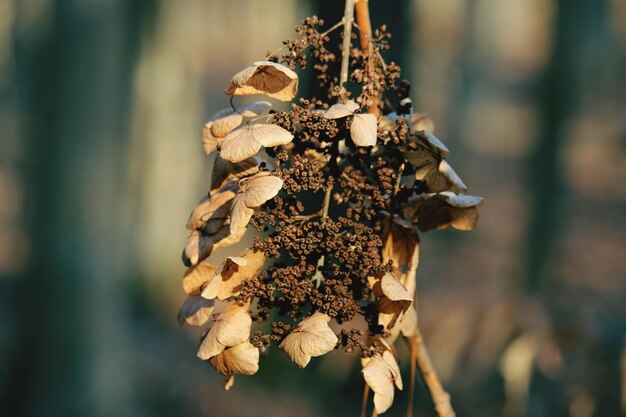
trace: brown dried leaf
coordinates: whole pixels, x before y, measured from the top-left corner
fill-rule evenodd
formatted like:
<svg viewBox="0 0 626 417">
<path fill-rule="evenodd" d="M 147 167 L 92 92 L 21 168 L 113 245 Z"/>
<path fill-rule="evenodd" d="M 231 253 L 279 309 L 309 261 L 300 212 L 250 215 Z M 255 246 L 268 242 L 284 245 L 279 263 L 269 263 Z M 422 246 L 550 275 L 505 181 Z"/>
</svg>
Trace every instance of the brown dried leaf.
<svg viewBox="0 0 626 417">
<path fill-rule="evenodd" d="M 240 181 L 240 186 L 244 201 L 247 207 L 251 208 L 255 208 L 260 206 L 277 195 L 283 184 L 283 180 L 278 177 L 270 175 L 270 173 L 265 171 Z"/>
<path fill-rule="evenodd" d="M 208 257 L 215 249 L 232 245 L 240 241 L 246 230 L 245 228 L 238 230 L 231 231 L 230 223 L 226 222 L 215 234 L 208 235 L 202 230 L 196 230 L 192 231 L 188 238 L 183 254 L 182 259 L 184 264 L 189 267 L 197 264 Z"/>
<path fill-rule="evenodd" d="M 418 322 L 417 321 L 418 317 L 417 315 L 417 311 L 413 305 L 400 319 L 400 323 L 399 327 L 401 334 L 405 337 L 411 337 L 416 334 Z"/>
<path fill-rule="evenodd" d="M 233 203 L 231 212 L 230 231 L 232 234 L 236 234 L 241 233 L 247 229 L 247 226 L 254 213 L 253 209 L 246 206 L 242 194 L 236 195 Z"/>
<path fill-rule="evenodd" d="M 212 279 L 217 268 L 207 262 L 202 262 L 195 266 L 188 268 L 182 280 L 183 290 L 190 295 L 199 295 L 202 289 L 208 281 Z"/>
<path fill-rule="evenodd" d="M 400 281 L 410 294 L 413 294 L 415 290 L 415 282 L 414 284 L 415 271 L 418 266 L 419 260 L 419 237 L 412 224 L 398 216 L 394 216 L 393 222 L 385 222 L 387 226 L 385 232 L 387 237 L 382 251 L 383 263 L 386 263 L 391 260 L 393 265 L 393 273 Z"/>
<path fill-rule="evenodd" d="M 261 250 L 255 249 L 249 249 L 240 257 L 227 257 L 226 259 L 215 272 L 213 278 L 202 292 L 202 296 L 208 299 L 217 298 L 221 300 L 225 300 L 231 297 L 238 295 L 245 280 L 254 277 L 261 269 L 265 261 L 265 256 Z"/>
<path fill-rule="evenodd" d="M 328 325 L 331 318 L 327 315 L 316 311 L 314 314 L 298 324 L 279 346 L 299 367 L 304 368 L 309 362 L 311 358 L 323 355 L 334 349 L 338 341 L 337 337 L 332 331 Z"/>
<path fill-rule="evenodd" d="M 211 128 L 211 132 L 214 137 L 219 138 L 225 138 L 227 135 L 241 124 L 243 120 L 243 116 L 237 113 L 233 113 L 226 116 L 213 121 Z"/>
<path fill-rule="evenodd" d="M 202 139 L 203 147 L 204 151 L 207 156 L 217 150 L 221 144 L 224 138 L 219 138 L 213 135 L 211 128 L 214 122 L 208 122 L 204 125 Z"/>
<path fill-rule="evenodd" d="M 244 179 L 239 182 L 240 190 L 233 200 L 231 215 L 231 221 L 230 226 L 233 233 L 246 228 L 254 212 L 254 208 L 258 207 L 278 194 L 283 184 L 283 180 L 277 177 L 269 175 L 271 174 L 265 171 Z"/>
<path fill-rule="evenodd" d="M 258 172 L 261 159 L 255 157 L 251 157 L 236 163 L 232 163 L 223 159 L 218 155 L 215 160 L 211 183 L 211 194 L 215 192 L 214 190 L 222 188 L 230 181 L 236 181 L 247 176 L 252 175 Z"/>
<path fill-rule="evenodd" d="M 458 230 L 466 231 L 473 230 L 478 219 L 478 213 L 477 206 L 483 202 L 483 198 L 477 196 L 465 195 L 458 195 L 451 192 L 442 192 L 422 195 L 411 199 L 410 198 L 404 212 L 405 218 L 411 218 L 413 223 L 416 224 L 421 231 L 427 231 L 433 229 L 444 229 L 450 226 Z"/>
<path fill-rule="evenodd" d="M 393 354 L 390 350 L 385 350 L 382 355 L 376 354 L 369 358 L 362 359 L 362 372 L 367 385 L 371 388 L 374 393 L 374 403 L 377 414 L 382 414 L 390 408 L 393 402 L 394 396 L 394 383 L 399 390 L 402 390 L 402 382 L 399 368 Z"/>
<path fill-rule="evenodd" d="M 237 110 L 242 116 L 247 118 L 254 117 L 258 116 L 268 110 L 272 107 L 271 103 L 267 101 L 259 101 L 252 104 L 246 106 Z"/>
<path fill-rule="evenodd" d="M 375 146 L 377 139 L 377 125 L 376 116 L 372 114 L 367 113 L 365 114 L 355 114 L 350 129 L 352 141 L 358 146 Z"/>
<path fill-rule="evenodd" d="M 221 145 L 220 156 L 224 159 L 231 162 L 239 162 L 253 156 L 258 153 L 262 146 L 269 147 L 273 147 L 286 144 L 293 140 L 293 136 L 289 131 L 279 126 L 271 124 L 253 124 L 238 129 L 228 134 L 224 139 Z"/>
<path fill-rule="evenodd" d="M 396 322 L 409 308 L 413 301 L 413 297 L 393 274 L 387 273 L 380 279 L 370 278 L 369 283 L 376 298 L 379 309 L 379 315 L 378 324 L 382 325 L 386 330 L 390 330 L 395 326 Z"/>
<path fill-rule="evenodd" d="M 209 362 L 216 370 L 224 375 L 231 375 L 235 374 L 248 375 L 253 375 L 259 370 L 259 350 L 248 341 L 246 341 L 235 346 L 227 348 L 217 355 L 211 358 Z"/>
<path fill-rule="evenodd" d="M 219 354 L 227 347 L 231 347 L 243 343 L 248 340 L 252 323 L 248 310 L 248 305 L 239 303 L 233 303 L 227 307 L 222 313 L 217 315 L 214 320 L 212 325 L 202 341 L 196 356 L 204 360 L 207 360 Z"/>
<path fill-rule="evenodd" d="M 226 220 L 226 216 L 230 209 L 230 203 L 236 193 L 237 187 L 236 186 L 228 186 L 221 189 L 217 192 L 210 196 L 204 197 L 194 209 L 187 223 L 187 229 L 194 230 L 205 229 L 206 234 L 216 233 L 222 227 Z M 207 223 L 210 223 L 207 228 Z"/>
<path fill-rule="evenodd" d="M 190 295 L 185 301 L 178 314 L 178 323 L 182 326 L 185 322 L 190 325 L 195 326 L 202 326 L 210 319 L 214 306 L 214 301 L 205 299 L 197 295 Z"/>
<path fill-rule="evenodd" d="M 187 243 L 183 252 L 183 263 L 187 266 L 192 266 L 206 258 L 211 254 L 215 242 L 213 238 L 204 234 L 197 230 L 191 232 L 188 238 Z"/>
<path fill-rule="evenodd" d="M 290 101 L 296 96 L 298 85 L 298 77 L 296 73 L 287 67 L 283 65 L 269 61 L 260 61 L 245 69 L 238 73 L 232 78 L 230 87 L 226 90 L 226 94 L 231 95 L 249 95 L 264 94 L 282 101 Z"/>
</svg>

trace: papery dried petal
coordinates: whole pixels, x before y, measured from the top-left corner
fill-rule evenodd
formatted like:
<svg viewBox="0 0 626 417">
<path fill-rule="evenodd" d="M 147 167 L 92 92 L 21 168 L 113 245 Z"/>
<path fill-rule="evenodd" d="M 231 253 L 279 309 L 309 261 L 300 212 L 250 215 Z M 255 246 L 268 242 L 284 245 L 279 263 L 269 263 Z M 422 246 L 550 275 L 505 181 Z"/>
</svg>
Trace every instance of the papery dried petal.
<svg viewBox="0 0 626 417">
<path fill-rule="evenodd" d="M 362 373 L 367 384 L 374 393 L 374 403 L 375 409 L 378 414 L 382 414 L 390 408 L 393 403 L 394 397 L 394 381 L 392 371 L 387 363 L 383 359 L 381 355 L 377 354 L 369 358 L 362 359 Z"/>
<path fill-rule="evenodd" d="M 234 113 L 216 120 L 212 123 L 211 128 L 211 133 L 217 138 L 223 138 L 236 128 L 241 124 L 243 120 L 243 115 L 236 113 Z"/>
<path fill-rule="evenodd" d="M 298 85 L 298 77 L 296 73 L 287 67 L 283 65 L 269 61 L 260 61 L 236 74 L 231 81 L 231 86 L 226 90 L 226 94 L 231 95 L 249 95 L 264 94 L 282 101 L 290 101 L 296 96 Z"/>
<path fill-rule="evenodd" d="M 255 208 L 260 206 L 277 195 L 283 185 L 283 180 L 266 172 L 261 172 L 240 182 L 241 190 L 246 207 Z"/>
<path fill-rule="evenodd" d="M 233 186 L 222 189 L 209 197 L 204 197 L 193 210 L 187 223 L 187 228 L 191 230 L 204 228 L 208 222 L 212 223 L 207 230 L 207 234 L 215 233 L 224 223 L 226 219 L 225 216 L 230 210 L 230 201 L 234 198 L 237 187 Z"/>
<path fill-rule="evenodd" d="M 231 181 L 238 182 L 238 180 L 247 176 L 257 173 L 262 160 L 257 157 L 251 157 L 237 163 L 233 163 L 225 160 L 218 155 L 215 160 L 211 182 L 211 194 L 216 192 Z"/>
<path fill-rule="evenodd" d="M 220 156 L 224 159 L 231 162 L 240 162 L 257 154 L 262 146 L 271 147 L 287 144 L 293 140 L 293 136 L 290 132 L 279 126 L 271 124 L 252 124 L 238 129 L 228 134 L 224 139 L 221 145 Z"/>
<path fill-rule="evenodd" d="M 202 326 L 210 319 L 214 306 L 214 302 L 203 298 L 197 295 L 190 295 L 185 301 L 178 314 L 178 322 L 181 326 L 185 323 L 194 326 Z"/>
<path fill-rule="evenodd" d="M 309 362 L 312 357 L 320 356 L 334 349 L 338 341 L 337 337 L 328 326 L 330 319 L 329 315 L 317 312 L 301 322 L 292 331 L 282 342 L 279 346 L 299 367 L 304 368 Z"/>
<path fill-rule="evenodd" d="M 209 362 L 216 370 L 224 375 L 231 375 L 235 374 L 248 375 L 253 375 L 259 370 L 259 350 L 248 341 L 242 343 L 224 350 L 219 354 L 211 358 Z"/>
<path fill-rule="evenodd" d="M 197 354 L 201 359 L 206 360 L 221 353 L 227 347 L 235 346 L 248 340 L 252 322 L 249 314 L 247 305 L 238 303 L 233 303 L 226 308 L 222 313 L 216 316 L 212 325 L 202 341 Z"/>
<path fill-rule="evenodd" d="M 433 229 L 444 229 L 449 226 L 459 230 L 468 231 L 474 228 L 478 219 L 478 213 L 477 206 L 481 204 L 483 200 L 481 197 L 466 195 L 459 195 L 449 192 L 427 194 L 410 199 L 407 203 L 404 210 L 406 217 L 411 218 L 421 231 L 427 231 Z"/>
<path fill-rule="evenodd" d="M 188 269 L 183 277 L 182 282 L 183 288 L 186 294 L 195 295 L 199 294 L 206 283 L 213 278 L 216 268 L 216 267 L 206 262 L 202 262 L 197 265 Z"/>
<path fill-rule="evenodd" d="M 368 114 L 355 114 L 350 129 L 352 141 L 358 146 L 375 146 L 377 139 L 377 123 L 375 115 L 367 113 Z"/>
<path fill-rule="evenodd" d="M 202 139 L 203 147 L 204 151 L 207 156 L 217 150 L 221 144 L 224 138 L 219 138 L 213 135 L 211 128 L 214 122 L 208 122 L 204 125 Z"/>
<path fill-rule="evenodd" d="M 240 257 L 227 257 L 226 259 L 215 272 L 213 277 L 202 293 L 202 296 L 209 299 L 217 298 L 221 300 L 225 300 L 231 297 L 238 295 L 244 281 L 253 277 L 260 271 L 265 261 L 265 255 L 261 250 L 255 249 L 249 249 Z"/>
<path fill-rule="evenodd" d="M 337 119 L 347 117 L 353 115 L 355 111 L 359 109 L 359 105 L 352 100 L 349 100 L 345 103 L 338 103 L 331 106 L 328 110 L 324 112 L 324 117 L 330 119 Z"/>
</svg>

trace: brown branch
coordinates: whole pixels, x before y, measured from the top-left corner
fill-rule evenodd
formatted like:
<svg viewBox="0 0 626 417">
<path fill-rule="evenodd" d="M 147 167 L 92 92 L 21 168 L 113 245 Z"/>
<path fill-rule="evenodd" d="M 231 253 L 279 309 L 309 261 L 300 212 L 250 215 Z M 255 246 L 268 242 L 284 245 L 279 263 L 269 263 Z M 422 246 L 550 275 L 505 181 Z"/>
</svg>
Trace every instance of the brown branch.
<svg viewBox="0 0 626 417">
<path fill-rule="evenodd" d="M 372 74 L 374 70 L 374 56 L 372 38 L 372 31 L 369 10 L 369 0 L 356 0 L 355 8 L 357 24 L 359 29 L 359 35 L 362 53 L 367 54 L 368 64 L 368 73 Z M 371 97 L 368 109 L 368 112 L 379 116 L 379 110 L 378 105 L 380 98 L 378 97 Z"/>
<path fill-rule="evenodd" d="M 437 374 L 434 368 L 420 330 L 416 327 L 414 335 L 407 338 L 407 342 L 411 351 L 412 358 L 414 358 L 421 377 L 427 388 L 435 406 L 438 417 L 457 417 L 450 403 L 450 395 L 445 391 Z"/>
</svg>

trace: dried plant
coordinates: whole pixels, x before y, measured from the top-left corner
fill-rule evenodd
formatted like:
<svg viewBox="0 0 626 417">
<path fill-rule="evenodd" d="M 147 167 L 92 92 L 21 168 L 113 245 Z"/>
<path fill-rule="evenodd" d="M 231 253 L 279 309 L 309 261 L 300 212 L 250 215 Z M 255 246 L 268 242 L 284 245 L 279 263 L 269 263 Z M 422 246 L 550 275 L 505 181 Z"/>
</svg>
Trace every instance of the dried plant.
<svg viewBox="0 0 626 417">
<path fill-rule="evenodd" d="M 357 24 L 352 21 L 354 3 L 348 0 L 343 21 L 322 33 L 323 21 L 313 16 L 296 28 L 298 38 L 284 42 L 285 55 L 271 54 L 235 75 L 225 93 L 233 96 L 262 94 L 287 102 L 295 99 L 299 82 L 295 71 L 311 67 L 324 97 L 297 100 L 288 111 L 268 112 L 271 103 L 262 101 L 246 107 L 232 106 L 211 117 L 204 127 L 203 143 L 206 154 L 217 153 L 210 190 L 193 211 L 187 225 L 191 231 L 182 259 L 189 268 L 183 278 L 183 290 L 189 295 L 179 314 L 180 323 L 206 327 L 197 355 L 228 377 L 226 388 L 232 387 L 234 374 L 251 375 L 259 369 L 259 352 L 266 352 L 273 342 L 303 369 L 311 359 L 335 350 L 361 354 L 365 386 L 374 392 L 375 413 L 384 413 L 392 404 L 395 390 L 404 388 L 393 345 L 401 335 L 411 350 L 411 392 L 417 366 L 432 395 L 439 416 L 454 416 L 449 399 L 432 367 L 417 324 L 415 304 L 420 231 L 450 227 L 461 230 L 473 230 L 482 198 L 464 194 L 467 188 L 445 159 L 449 151 L 433 133 L 433 122 L 427 116 L 411 112 L 408 82 L 400 80 L 400 67 L 383 59 L 390 37 L 384 26 L 371 33 L 366 1 L 357 2 Z M 250 224 L 258 232 L 253 246 L 237 257 L 226 257 L 220 265 L 210 265 L 205 259 L 217 249 L 238 243 Z M 343 46 L 339 49 L 331 41 L 331 32 L 343 27 Z M 360 31 L 361 48 L 351 48 L 353 25 Z M 216 299 L 227 303 L 220 313 L 214 310 Z"/>
</svg>

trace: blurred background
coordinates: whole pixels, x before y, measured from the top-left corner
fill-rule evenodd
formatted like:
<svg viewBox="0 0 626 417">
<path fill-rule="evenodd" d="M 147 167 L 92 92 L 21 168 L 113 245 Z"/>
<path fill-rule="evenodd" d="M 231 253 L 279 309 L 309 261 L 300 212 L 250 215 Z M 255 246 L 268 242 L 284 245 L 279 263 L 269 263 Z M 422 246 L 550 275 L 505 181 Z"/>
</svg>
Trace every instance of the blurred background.
<svg viewBox="0 0 626 417">
<path fill-rule="evenodd" d="M 293 36 L 293 27 L 311 13 L 325 18 L 328 26 L 339 20 L 344 2 L 280 0 L 0 0 L 0 410 L 11 416 L 301 416 L 358 416 L 363 385 L 357 360 L 336 352 L 300 371 L 275 349 L 255 377 L 239 377 L 231 393 L 222 391 L 223 378 L 194 355 L 200 331 L 176 326 L 176 312 L 184 297 L 179 281 L 185 269 L 180 260 L 188 214 L 208 187 L 212 159 L 205 158 L 199 141 L 204 120 L 228 104 L 223 92 L 233 74 Z M 477 229 L 472 234 L 452 231 L 422 233 L 418 310 L 428 346 L 459 416 L 508 417 L 538 416 L 605 417 L 626 415 L 626 0 L 370 0 L 373 26 L 385 23 L 394 35 L 391 54 L 412 82 L 415 107 L 435 119 L 437 135 L 452 149 L 450 161 L 474 194 L 486 197 Z M 415 415 L 433 417 L 432 403 L 418 382 Z M 389 417 L 405 415 L 406 392 L 398 393 Z M 402 366 L 408 381 L 407 350 L 400 350 Z"/>
</svg>

